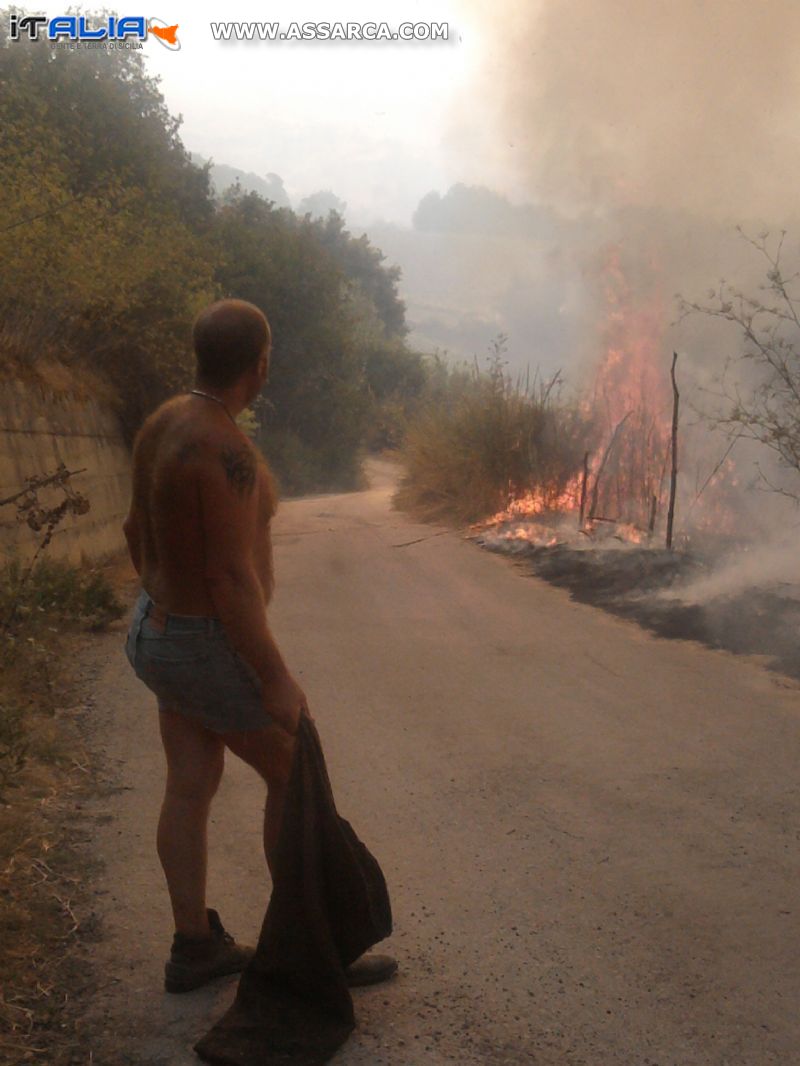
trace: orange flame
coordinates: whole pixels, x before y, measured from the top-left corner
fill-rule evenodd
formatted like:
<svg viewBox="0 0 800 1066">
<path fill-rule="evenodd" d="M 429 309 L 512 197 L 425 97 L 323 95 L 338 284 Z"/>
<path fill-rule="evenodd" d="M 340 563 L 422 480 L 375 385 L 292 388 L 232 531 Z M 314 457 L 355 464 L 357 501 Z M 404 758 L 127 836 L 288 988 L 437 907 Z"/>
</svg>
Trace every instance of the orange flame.
<svg viewBox="0 0 800 1066">
<path fill-rule="evenodd" d="M 614 527 L 613 535 L 636 544 L 646 538 L 654 507 L 659 511 L 665 496 L 671 407 L 671 396 L 663 343 L 667 315 L 658 285 L 658 272 L 653 261 L 639 267 L 639 283 L 636 288 L 628 282 L 623 266 L 623 252 L 618 246 L 604 249 L 600 271 L 603 298 L 607 309 L 599 337 L 603 353 L 581 407 L 598 428 L 600 434 L 588 466 L 585 485 L 582 473 L 576 476 L 558 496 L 541 486 L 510 502 L 509 507 L 489 520 L 489 525 L 554 513 L 578 515 L 582 493 L 585 489 L 584 532 L 592 532 L 601 521 Z M 539 533 L 532 534 L 540 544 Z"/>
</svg>

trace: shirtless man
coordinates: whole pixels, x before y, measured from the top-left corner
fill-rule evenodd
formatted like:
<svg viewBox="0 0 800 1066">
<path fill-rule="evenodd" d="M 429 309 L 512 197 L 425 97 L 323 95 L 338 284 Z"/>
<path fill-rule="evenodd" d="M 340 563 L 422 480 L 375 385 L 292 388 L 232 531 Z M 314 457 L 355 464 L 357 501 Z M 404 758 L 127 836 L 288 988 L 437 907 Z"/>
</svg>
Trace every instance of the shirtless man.
<svg viewBox="0 0 800 1066">
<path fill-rule="evenodd" d="M 197 388 L 164 404 L 146 420 L 134 444 L 132 504 L 123 528 L 142 587 L 126 642 L 126 653 L 138 676 L 156 694 L 167 767 L 166 791 L 158 824 L 157 848 L 167 881 L 176 932 L 164 978 L 167 992 L 186 992 L 224 974 L 240 972 L 252 956 L 252 949 L 241 947 L 226 933 L 216 911 L 206 908 L 207 823 L 210 805 L 221 778 L 226 747 L 254 767 L 267 784 L 263 847 L 271 870 L 300 715 L 309 713 L 304 693 L 287 668 L 268 626 L 266 612 L 274 584 L 269 526 L 277 505 L 275 485 L 266 463 L 235 423 L 235 417 L 254 400 L 267 380 L 272 335 L 264 314 L 252 304 L 231 299 L 214 303 L 197 316 L 193 336 L 197 365 Z M 371 984 L 391 976 L 398 966 L 389 956 L 365 955 L 346 970 L 350 985 Z"/>
<path fill-rule="evenodd" d="M 156 694 L 167 767 L 166 792 L 158 824 L 157 847 L 169 890 L 176 932 L 165 980 L 168 991 L 185 991 L 221 974 L 240 971 L 253 951 L 235 945 L 205 901 L 207 849 L 206 832 L 210 804 L 221 778 L 226 747 L 255 768 L 268 785 L 263 842 L 268 865 L 272 860 L 300 715 L 307 710 L 304 693 L 287 668 L 268 626 L 265 608 L 274 587 L 269 523 L 276 509 L 276 490 L 268 467 L 233 420 L 258 395 L 267 378 L 271 339 L 267 319 L 254 305 L 227 299 L 208 307 L 196 320 L 197 389 L 164 403 L 143 425 L 134 445 L 132 506 L 124 525 L 130 556 L 143 584 L 125 648 L 136 673 Z"/>
</svg>

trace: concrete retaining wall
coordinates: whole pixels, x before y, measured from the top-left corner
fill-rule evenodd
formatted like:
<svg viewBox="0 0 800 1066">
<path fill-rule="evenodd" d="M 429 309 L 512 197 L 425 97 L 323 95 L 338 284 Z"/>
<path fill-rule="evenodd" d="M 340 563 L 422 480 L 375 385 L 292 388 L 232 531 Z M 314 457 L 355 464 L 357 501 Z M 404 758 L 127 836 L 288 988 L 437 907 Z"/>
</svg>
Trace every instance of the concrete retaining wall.
<svg viewBox="0 0 800 1066">
<path fill-rule="evenodd" d="M 130 456 L 110 407 L 88 387 L 72 391 L 54 390 L 44 383 L 10 379 L 0 380 L 0 500 L 23 488 L 26 477 L 53 473 L 61 461 L 71 470 L 86 469 L 69 482 L 90 501 L 91 510 L 85 515 L 64 517 L 47 551 L 48 556 L 76 563 L 95 559 L 124 547 L 121 525 L 129 506 L 130 482 Z M 17 520 L 14 505 L 0 507 L 0 556 L 4 561 L 15 554 L 23 560 L 31 557 L 42 537 Z M 52 506 L 64 498 L 60 490 L 41 490 L 40 497 L 45 506 Z"/>
</svg>

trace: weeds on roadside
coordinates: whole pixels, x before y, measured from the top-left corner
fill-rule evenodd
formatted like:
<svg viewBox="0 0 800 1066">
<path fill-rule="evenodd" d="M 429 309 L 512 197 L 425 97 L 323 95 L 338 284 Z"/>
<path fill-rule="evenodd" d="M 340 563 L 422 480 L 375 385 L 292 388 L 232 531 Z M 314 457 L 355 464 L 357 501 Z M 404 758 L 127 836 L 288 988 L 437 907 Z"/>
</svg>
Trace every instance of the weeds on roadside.
<svg viewBox="0 0 800 1066">
<path fill-rule="evenodd" d="M 81 911 L 87 857 L 73 847 L 69 826 L 76 795 L 91 786 L 92 778 L 75 713 L 77 696 L 72 655 L 81 631 L 101 628 L 124 613 L 103 570 L 77 568 L 61 562 L 43 558 L 31 569 L 13 561 L 0 568 L 0 677 L 0 973 L 4 974 L 0 997 L 0 1064 L 33 1059 L 55 1063 L 72 1062 L 72 1041 L 62 1011 L 79 990 L 82 969 L 73 960 Z M 48 1058 L 39 1058 L 45 1044 Z"/>
<path fill-rule="evenodd" d="M 0 804 L 6 803 L 7 788 L 12 784 L 16 776 L 21 773 L 27 760 L 28 744 L 23 718 L 23 709 L 17 702 L 8 702 L 4 700 L 0 705 Z"/>
<path fill-rule="evenodd" d="M 69 653 L 76 632 L 101 628 L 124 613 L 103 571 L 76 567 L 43 556 L 59 524 L 68 515 L 85 515 L 90 502 L 68 484 L 72 473 L 62 465 L 53 474 L 28 477 L 23 488 L 0 502 L 0 506 L 14 507 L 18 517 L 39 539 L 31 561 L 26 564 L 13 560 L 0 567 L 0 973 L 4 974 L 0 997 L 0 1064 L 14 1063 L 47 1054 L 49 1063 L 74 1062 L 63 1010 L 75 994 L 81 969 L 71 961 L 79 922 L 72 907 L 83 891 L 82 873 L 87 859 L 75 852 L 67 826 L 74 794 L 86 788 L 91 776 L 72 709 L 74 681 Z"/>
<path fill-rule="evenodd" d="M 0 500 L 0 507 L 15 507 L 17 522 L 24 522 L 34 534 L 42 534 L 31 559 L 24 570 L 20 570 L 14 588 L 16 598 L 12 598 L 8 613 L 0 616 L 0 630 L 6 633 L 10 632 L 16 619 L 18 601 L 24 587 L 37 565 L 42 554 L 49 546 L 58 527 L 68 514 L 83 515 L 91 509 L 90 501 L 71 484 L 71 478 L 82 471 L 69 471 L 62 461 L 52 474 L 37 474 L 27 477 L 23 488 Z M 41 493 L 50 496 L 50 500 L 42 499 Z"/>
<path fill-rule="evenodd" d="M 12 612 L 16 615 L 16 623 L 9 629 L 24 628 L 25 622 L 34 623 L 38 616 L 48 616 L 50 621 L 73 621 L 87 628 L 102 628 L 110 622 L 122 616 L 123 610 L 102 570 L 87 568 L 78 568 L 58 560 L 43 559 L 31 571 L 15 560 L 0 569 L 0 619 L 5 621 Z"/>
<path fill-rule="evenodd" d="M 60 696 L 54 673 L 60 653 L 58 635 L 78 629 L 99 629 L 123 615 L 124 611 L 106 577 L 100 570 L 77 568 L 61 561 L 42 559 L 32 570 L 13 560 L 0 569 L 0 667 L 3 677 L 0 687 L 0 804 L 13 778 L 25 767 L 28 749 L 25 707 L 50 716 L 57 707 Z"/>
<path fill-rule="evenodd" d="M 511 500 L 532 490 L 556 500 L 579 470 L 591 428 L 576 408 L 562 399 L 559 374 L 546 381 L 535 375 L 533 382 L 511 378 L 504 361 L 504 338 L 495 341 L 487 369 L 450 367 L 440 360 L 433 367 L 426 396 L 410 425 L 403 450 L 406 473 L 395 501 L 398 505 L 427 519 L 452 519 L 459 522 L 473 522 L 504 509 Z"/>
</svg>

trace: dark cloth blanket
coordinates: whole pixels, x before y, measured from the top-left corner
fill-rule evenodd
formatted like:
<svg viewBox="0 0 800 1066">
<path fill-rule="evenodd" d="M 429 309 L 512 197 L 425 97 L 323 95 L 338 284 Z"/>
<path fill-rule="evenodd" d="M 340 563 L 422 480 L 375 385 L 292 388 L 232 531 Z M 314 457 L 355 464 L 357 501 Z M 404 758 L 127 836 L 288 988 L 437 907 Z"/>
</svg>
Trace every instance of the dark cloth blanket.
<svg viewBox="0 0 800 1066">
<path fill-rule="evenodd" d="M 289 1062 L 301 1066 L 319 1066 L 329 1060 L 355 1027 L 354 1009 L 343 969 L 392 931 L 392 919 L 388 892 L 381 868 L 347 822 L 337 813 L 316 726 L 303 714 L 298 734 L 274 865 L 273 888 L 254 958 L 243 972 L 233 1006 L 194 1048 L 202 1060 L 221 1066 L 270 1066 Z"/>
</svg>

